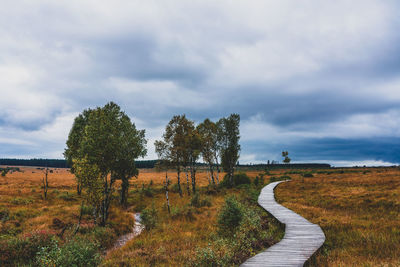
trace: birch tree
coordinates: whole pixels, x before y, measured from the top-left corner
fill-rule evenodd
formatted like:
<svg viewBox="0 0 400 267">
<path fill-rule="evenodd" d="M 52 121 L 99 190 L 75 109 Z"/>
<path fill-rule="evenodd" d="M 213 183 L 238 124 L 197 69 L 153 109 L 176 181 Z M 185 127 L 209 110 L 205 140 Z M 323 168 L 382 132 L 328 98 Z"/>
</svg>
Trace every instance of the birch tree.
<svg viewBox="0 0 400 267">
<path fill-rule="evenodd" d="M 240 148 L 239 140 L 240 138 L 239 123 L 240 125 L 240 118 L 239 114 L 231 114 L 228 118 L 223 118 L 220 120 L 221 130 L 221 163 L 223 168 L 225 172 L 227 172 L 229 183 L 233 186 L 233 181 L 234 169 L 237 164 L 239 158 Z"/>
<path fill-rule="evenodd" d="M 218 154 L 218 140 L 218 129 L 216 124 L 208 119 L 205 120 L 197 126 L 197 130 L 200 136 L 201 142 L 201 154 L 203 159 L 208 165 L 211 181 L 215 186 L 214 170 L 214 166 L 217 162 L 216 161 L 216 154 Z"/>
</svg>

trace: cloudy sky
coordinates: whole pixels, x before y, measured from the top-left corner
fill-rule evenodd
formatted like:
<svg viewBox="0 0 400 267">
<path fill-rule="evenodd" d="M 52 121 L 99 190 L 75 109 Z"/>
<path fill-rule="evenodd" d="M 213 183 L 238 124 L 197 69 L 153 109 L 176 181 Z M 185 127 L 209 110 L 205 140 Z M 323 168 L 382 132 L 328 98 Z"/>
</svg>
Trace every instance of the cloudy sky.
<svg viewBox="0 0 400 267">
<path fill-rule="evenodd" d="M 400 160 L 400 6 L 396 0 L 302 1 L 149 1 L 84 1 L 80 0 L 56 1 L 18 1 L 3 2 L 0 11 L 0 158 L 61 158 L 73 119 L 85 108 L 101 106 L 110 101 L 116 101 L 140 129 L 145 129 L 148 140 L 148 159 L 155 158 L 153 142 L 161 137 L 165 125 L 174 114 L 185 114 L 198 123 L 207 117 L 215 120 L 234 112 L 241 114 L 241 162 L 264 162 L 268 160 L 281 160 L 280 152 L 287 149 L 295 162 L 328 162 L 338 166 L 399 164 Z"/>
</svg>

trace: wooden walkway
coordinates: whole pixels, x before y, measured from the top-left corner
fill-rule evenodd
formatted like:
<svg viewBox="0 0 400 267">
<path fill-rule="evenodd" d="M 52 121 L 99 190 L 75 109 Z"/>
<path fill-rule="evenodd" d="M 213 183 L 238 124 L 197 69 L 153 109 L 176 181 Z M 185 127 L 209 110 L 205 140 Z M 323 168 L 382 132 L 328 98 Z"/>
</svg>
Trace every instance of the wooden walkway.
<svg viewBox="0 0 400 267">
<path fill-rule="evenodd" d="M 274 194 L 274 188 L 283 181 L 270 183 L 263 188 L 258 199 L 259 204 L 281 222 L 285 224 L 285 234 L 283 239 L 278 243 L 244 262 L 241 266 L 277 266 L 281 267 L 286 266 L 303 266 L 304 262 L 325 242 L 325 236 L 321 228 L 317 225 L 310 222 L 304 218 L 279 204 L 275 201 Z"/>
</svg>

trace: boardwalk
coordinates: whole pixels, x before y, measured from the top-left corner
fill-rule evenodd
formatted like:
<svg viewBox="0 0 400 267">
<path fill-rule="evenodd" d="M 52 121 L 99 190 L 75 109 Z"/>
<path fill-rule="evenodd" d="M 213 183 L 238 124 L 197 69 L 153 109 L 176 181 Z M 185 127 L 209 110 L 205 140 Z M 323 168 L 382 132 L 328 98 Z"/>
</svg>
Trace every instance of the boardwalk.
<svg viewBox="0 0 400 267">
<path fill-rule="evenodd" d="M 274 194 L 274 188 L 283 181 L 272 183 L 263 188 L 258 200 L 259 204 L 281 222 L 286 225 L 284 238 L 278 243 L 264 251 L 249 259 L 240 266 L 303 266 L 304 262 L 325 242 L 325 235 L 319 226 L 308 221 L 304 218 L 279 204 L 275 201 Z"/>
</svg>

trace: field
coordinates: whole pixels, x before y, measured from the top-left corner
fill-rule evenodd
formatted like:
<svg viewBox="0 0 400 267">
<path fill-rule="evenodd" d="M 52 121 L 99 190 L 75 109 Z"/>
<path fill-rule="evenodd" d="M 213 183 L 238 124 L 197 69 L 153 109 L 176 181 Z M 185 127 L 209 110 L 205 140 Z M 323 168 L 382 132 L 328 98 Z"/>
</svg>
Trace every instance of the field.
<svg viewBox="0 0 400 267">
<path fill-rule="evenodd" d="M 105 230 L 94 226 L 89 213 L 84 216 L 78 235 L 99 244 L 102 256 L 99 262 L 102 266 L 162 266 L 167 265 L 206 266 L 212 263 L 223 265 L 229 262 L 239 263 L 263 248 L 270 246 L 282 237 L 283 229 L 275 220 L 256 206 L 255 201 L 260 187 L 246 185 L 235 189 L 215 189 L 208 187 L 207 173 L 200 171 L 197 176 L 200 189 L 199 205 L 193 204 L 193 195 L 188 196 L 186 189 L 186 176 L 182 175 L 184 197 L 180 198 L 176 190 L 176 173 L 170 173 L 170 191 L 171 215 L 166 211 L 164 184 L 166 174 L 144 169 L 140 171 L 139 178 L 132 178 L 127 210 L 120 208 L 115 200 L 109 222 Z M 352 169 L 298 170 L 245 171 L 252 180 L 262 172 L 266 182 L 290 177 L 293 181 L 277 186 L 276 197 L 279 202 L 303 216 L 312 222 L 320 225 L 326 235 L 326 241 L 322 248 L 308 261 L 308 266 L 400 266 L 400 170 L 396 168 L 356 168 Z M 9 173 L 4 177 L 0 177 L 0 247 L 9 238 L 25 239 L 36 233 L 58 236 L 61 244 L 72 238 L 72 233 L 78 220 L 81 200 L 76 193 L 74 176 L 66 169 L 51 169 L 49 176 L 49 190 L 47 199 L 43 198 L 42 186 L 43 170 L 38 168 L 20 167 L 20 171 Z M 254 209 L 258 215 L 265 222 L 262 226 L 265 231 L 255 230 L 260 235 L 252 241 L 250 248 L 245 237 L 236 234 L 239 245 L 233 246 L 228 239 L 221 239 L 218 234 L 218 216 L 227 196 L 235 195 L 249 210 Z M 123 248 L 106 253 L 117 237 L 130 231 L 133 221 L 127 212 L 139 212 L 145 209 L 156 212 L 157 224 L 129 242 Z M 7 265 L 7 255 L 3 246 L 0 260 Z M 253 231 L 251 223 L 240 231 Z M 20 266 L 33 264 L 22 261 Z M 237 252 L 241 250 L 246 251 L 243 255 Z"/>
<path fill-rule="evenodd" d="M 170 192 L 171 214 L 167 213 L 164 188 L 165 174 L 145 169 L 140 171 L 139 178 L 132 178 L 128 202 L 129 206 L 126 210 L 118 206 L 116 193 L 109 222 L 105 230 L 94 226 L 89 212 L 85 213 L 77 236 L 99 245 L 102 256 L 98 263 L 105 266 L 194 265 L 206 266 L 208 261 L 233 262 L 239 263 L 263 248 L 267 247 L 280 240 L 283 232 L 281 226 L 255 203 L 260 187 L 246 185 L 239 189 L 215 189 L 208 187 L 207 173 L 202 171 L 197 172 L 197 181 L 200 186 L 199 204 L 193 204 L 193 195 L 188 196 L 186 189 L 186 175 L 181 175 L 184 197 L 180 198 L 176 190 L 176 173 L 170 173 Z M 81 199 L 76 192 L 75 177 L 66 169 L 51 169 L 48 177 L 49 187 L 47 199 L 43 198 L 42 180 L 44 176 L 44 170 L 40 168 L 20 167 L 20 171 L 15 171 L 0 178 L 0 253 L 0 261 L 5 265 L 13 265 L 30 266 L 38 263 L 33 259 L 37 253 L 35 246 L 43 246 L 50 242 L 48 236 L 56 236 L 60 246 L 74 239 L 73 233 L 78 221 Z M 250 225 L 242 229 L 262 235 L 262 240 L 258 237 L 251 240 L 246 236 L 242 236 L 243 242 L 235 246 L 218 235 L 217 218 L 226 197 L 234 195 L 250 210 L 255 210 L 255 218 L 262 216 L 264 224 Z M 145 231 L 121 249 L 107 252 L 117 237 L 130 231 L 134 223 L 128 212 L 139 212 L 145 209 L 156 210 L 157 224 L 151 229 Z M 208 251 L 209 245 L 216 242 L 225 242 L 230 244 L 220 246 L 216 254 L 200 254 Z M 23 246 L 23 250 L 18 252 L 26 255 L 25 259 L 14 261 L 15 256 L 9 250 L 13 248 L 20 251 Z M 252 180 L 261 172 L 251 171 L 246 173 Z M 241 250 L 233 255 L 232 249 Z M 120 186 L 116 183 L 116 190 Z M 230 253 L 230 258 L 225 257 Z"/>
<path fill-rule="evenodd" d="M 396 168 L 364 168 L 352 169 L 317 171 L 312 172 L 313 177 L 305 178 L 299 173 L 293 172 L 289 174 L 294 181 L 279 185 L 275 192 L 278 202 L 300 214 L 312 222 L 320 225 L 326 236 L 326 241 L 321 249 L 309 262 L 309 266 L 400 266 L 400 170 Z"/>
</svg>

